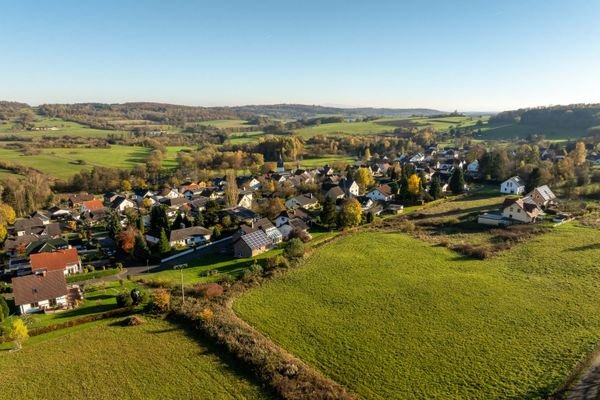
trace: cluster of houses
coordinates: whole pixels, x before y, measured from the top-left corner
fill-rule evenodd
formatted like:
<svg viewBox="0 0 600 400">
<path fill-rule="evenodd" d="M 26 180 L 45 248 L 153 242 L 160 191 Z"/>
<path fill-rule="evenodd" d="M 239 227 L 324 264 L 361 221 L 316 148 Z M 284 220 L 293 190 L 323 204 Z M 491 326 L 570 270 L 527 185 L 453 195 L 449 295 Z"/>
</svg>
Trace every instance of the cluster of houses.
<svg viewBox="0 0 600 400">
<path fill-rule="evenodd" d="M 544 211 L 555 203 L 556 196 L 547 185 L 534 188 L 530 193 L 522 197 L 511 196 L 506 198 L 503 203 L 500 210 L 496 213 L 484 213 L 478 217 L 478 222 L 482 224 L 496 226 L 505 226 L 517 223 L 531 224 L 536 222 L 540 216 L 544 215 Z M 522 178 L 516 176 L 508 179 L 500 184 L 500 189 L 501 193 L 513 195 L 521 195 L 525 193 L 525 185 Z"/>
<path fill-rule="evenodd" d="M 187 182 L 177 187 L 168 187 L 158 191 L 138 187 L 130 192 L 110 192 L 100 196 L 85 193 L 73 194 L 64 198 L 55 206 L 37 212 L 27 218 L 17 220 L 10 230 L 4 248 L 7 260 L 1 271 L 4 278 L 12 277 L 15 302 L 22 313 L 71 308 L 82 295 L 78 286 L 67 285 L 65 276 L 83 271 L 81 257 L 90 250 L 75 241 L 67 241 L 67 233 L 72 232 L 73 226 L 85 226 L 89 234 L 96 225 L 105 225 L 109 215 L 118 215 L 122 226 L 127 226 L 127 209 L 141 210 L 142 221 L 147 227 L 145 237 L 149 244 L 160 242 L 160 233 L 150 230 L 150 209 L 160 205 L 164 207 L 171 223 L 179 215 L 193 216 L 205 212 L 208 204 L 218 204 L 219 217 L 228 215 L 235 225 L 228 230 L 231 254 L 236 257 L 251 257 L 260 254 L 293 237 L 310 240 L 310 227 L 316 222 L 325 199 L 331 198 L 339 208 L 343 201 L 351 197 L 358 200 L 364 213 L 380 214 L 384 212 L 399 213 L 403 207 L 395 203 L 388 171 L 396 161 L 413 163 L 417 171 L 430 180 L 436 173 L 444 184 L 456 166 L 465 164 L 457 151 L 447 151 L 437 154 L 432 147 L 422 154 L 390 160 L 386 158 L 375 161 L 357 162 L 352 168 L 367 168 L 374 178 L 376 185 L 363 192 L 352 178 L 354 171 L 337 171 L 329 166 L 311 169 L 285 170 L 281 161 L 276 170 L 259 176 L 241 176 L 237 178 L 238 198 L 233 207 L 224 207 L 227 181 L 220 177 L 208 182 Z M 186 226 L 182 225 L 169 231 L 168 241 L 171 246 L 178 249 L 209 244 L 213 239 L 213 230 L 203 226 Z M 285 206 L 276 215 L 270 214 L 270 219 L 259 213 L 274 198 L 279 198 Z M 120 256 L 115 241 L 105 237 L 97 246 L 106 254 Z M 88 234 L 88 240 L 97 238 Z M 306 192 L 307 187 L 312 188 L 312 192 Z"/>
</svg>

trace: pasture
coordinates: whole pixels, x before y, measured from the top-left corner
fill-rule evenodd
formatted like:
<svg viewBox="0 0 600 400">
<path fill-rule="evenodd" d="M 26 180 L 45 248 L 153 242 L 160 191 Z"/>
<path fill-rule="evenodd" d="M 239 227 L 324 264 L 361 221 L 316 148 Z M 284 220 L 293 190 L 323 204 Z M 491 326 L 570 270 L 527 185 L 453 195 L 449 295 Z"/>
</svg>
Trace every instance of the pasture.
<svg viewBox="0 0 600 400">
<path fill-rule="evenodd" d="M 568 223 L 522 243 L 492 259 L 482 261 L 464 257 L 450 250 L 397 233 L 364 232 L 347 235 L 315 251 L 303 266 L 246 293 L 233 304 L 236 313 L 282 346 L 365 399 L 437 398 L 474 399 L 545 398 L 562 384 L 574 366 L 595 347 L 600 338 L 600 316 L 597 312 L 600 272 L 597 262 L 600 258 L 600 231 Z"/>
<path fill-rule="evenodd" d="M 0 390 L 3 398 L 22 398 L 57 399 L 71 398 L 118 399 L 263 399 L 269 396 L 234 369 L 215 355 L 214 350 L 205 346 L 201 342 L 176 326 L 157 319 L 147 318 L 143 325 L 132 327 L 119 326 L 118 322 L 85 325 L 61 335 L 50 334 L 30 339 L 19 352 L 11 353 L 4 351 L 0 359 L 0 368 L 3 372 L 3 377 L 0 381 Z"/>
<path fill-rule="evenodd" d="M 69 136 L 92 137 L 105 137 L 111 133 L 118 133 L 117 131 L 96 129 L 74 122 L 66 121 L 59 118 L 48 118 L 37 116 L 34 122 L 34 126 L 39 127 L 52 127 L 59 128 L 56 130 L 34 131 L 24 130 L 18 130 L 14 129 L 14 124 L 10 123 L 4 124 L 0 124 L 0 135 L 16 135 L 26 137 L 36 137 L 49 136 L 56 137 Z"/>
<path fill-rule="evenodd" d="M 12 149 L 0 148 L 0 159 L 16 164 L 36 169 L 56 178 L 66 180 L 83 169 L 90 169 L 94 166 L 131 169 L 138 163 L 143 163 L 150 152 L 149 148 L 134 146 L 126 146 L 114 145 L 109 148 L 43 148 L 39 154 L 25 156 L 20 152 Z"/>
<path fill-rule="evenodd" d="M 294 131 L 293 133 L 307 138 L 320 135 L 364 135 L 391 134 L 397 127 L 404 127 L 408 128 L 413 127 L 419 129 L 429 127 L 433 128 L 441 132 L 446 131 L 453 127 L 465 127 L 474 126 L 479 119 L 485 124 L 487 121 L 487 117 L 468 117 L 457 116 L 453 117 L 424 117 L 402 118 L 383 118 L 371 121 L 359 122 L 348 122 L 324 124 L 302 128 Z"/>
</svg>

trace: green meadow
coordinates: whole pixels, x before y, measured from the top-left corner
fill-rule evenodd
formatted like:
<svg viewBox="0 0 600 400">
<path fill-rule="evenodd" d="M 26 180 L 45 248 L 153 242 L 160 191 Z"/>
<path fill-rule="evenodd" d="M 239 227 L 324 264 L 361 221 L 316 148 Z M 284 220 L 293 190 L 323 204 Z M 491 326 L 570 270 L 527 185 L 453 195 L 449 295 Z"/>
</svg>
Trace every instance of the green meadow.
<svg viewBox="0 0 600 400">
<path fill-rule="evenodd" d="M 400 399 L 407 398 L 472 399 L 545 398 L 560 386 L 577 363 L 593 349 L 600 339 L 600 316 L 598 309 L 600 269 L 600 231 L 568 223 L 484 262 L 466 258 L 450 250 L 397 233 L 370 232 L 347 235 L 315 251 L 303 266 L 244 294 L 233 305 L 237 314 L 285 348 L 365 399 Z"/>
<path fill-rule="evenodd" d="M 118 321 L 87 324 L 79 327 L 31 338 L 19 352 L 0 351 L 0 369 L 4 372 L 0 384 L 1 398 L 62 399 L 68 398 L 121 399 L 263 399 L 270 397 L 237 370 L 214 354 L 214 349 L 207 347 L 196 337 L 174 325 L 157 319 L 146 318 L 143 325 L 132 327 L 121 326 Z"/>
<path fill-rule="evenodd" d="M 14 129 L 14 124 L 10 123 L 4 124 L 0 124 L 0 135 L 17 135 L 27 137 L 34 137 L 51 136 L 55 137 L 68 136 L 95 137 L 105 137 L 111 133 L 117 133 L 116 131 L 108 130 L 94 129 L 84 125 L 74 122 L 67 121 L 57 118 L 51 118 L 37 117 L 33 124 L 37 127 L 55 127 L 59 129 L 57 130 L 37 131 L 21 130 Z"/>
<path fill-rule="evenodd" d="M 142 147 L 113 145 L 109 148 L 58 148 L 42 149 L 40 154 L 24 156 L 21 152 L 10 149 L 0 148 L 0 159 L 19 165 L 34 168 L 54 177 L 66 180 L 83 169 L 90 169 L 95 166 L 132 169 L 137 163 L 144 163 L 151 149 Z M 80 164 L 81 160 L 85 164 Z"/>
</svg>

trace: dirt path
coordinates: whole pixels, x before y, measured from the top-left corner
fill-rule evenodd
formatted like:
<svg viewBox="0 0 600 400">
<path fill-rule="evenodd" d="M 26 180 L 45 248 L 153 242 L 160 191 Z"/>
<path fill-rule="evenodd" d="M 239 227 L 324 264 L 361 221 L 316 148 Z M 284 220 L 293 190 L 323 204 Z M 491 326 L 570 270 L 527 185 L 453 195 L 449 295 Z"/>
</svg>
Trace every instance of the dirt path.
<svg viewBox="0 0 600 400">
<path fill-rule="evenodd" d="M 577 380 L 572 389 L 569 389 L 565 394 L 563 398 L 569 400 L 587 400 L 600 399 L 600 351 L 594 355 L 589 364 L 589 365 L 581 377 Z"/>
</svg>

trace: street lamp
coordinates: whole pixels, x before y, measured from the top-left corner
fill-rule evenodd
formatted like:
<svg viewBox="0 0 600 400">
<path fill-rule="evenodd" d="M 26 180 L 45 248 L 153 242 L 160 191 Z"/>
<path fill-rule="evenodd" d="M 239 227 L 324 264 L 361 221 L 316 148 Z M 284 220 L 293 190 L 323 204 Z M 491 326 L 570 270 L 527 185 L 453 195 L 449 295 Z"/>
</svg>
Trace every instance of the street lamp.
<svg viewBox="0 0 600 400">
<path fill-rule="evenodd" d="M 174 266 L 173 269 L 176 270 L 180 270 L 181 280 L 182 302 L 182 306 L 184 304 L 185 298 L 184 289 L 183 270 L 185 267 L 186 269 L 188 265 L 184 263 L 185 264 L 179 264 Z"/>
</svg>

